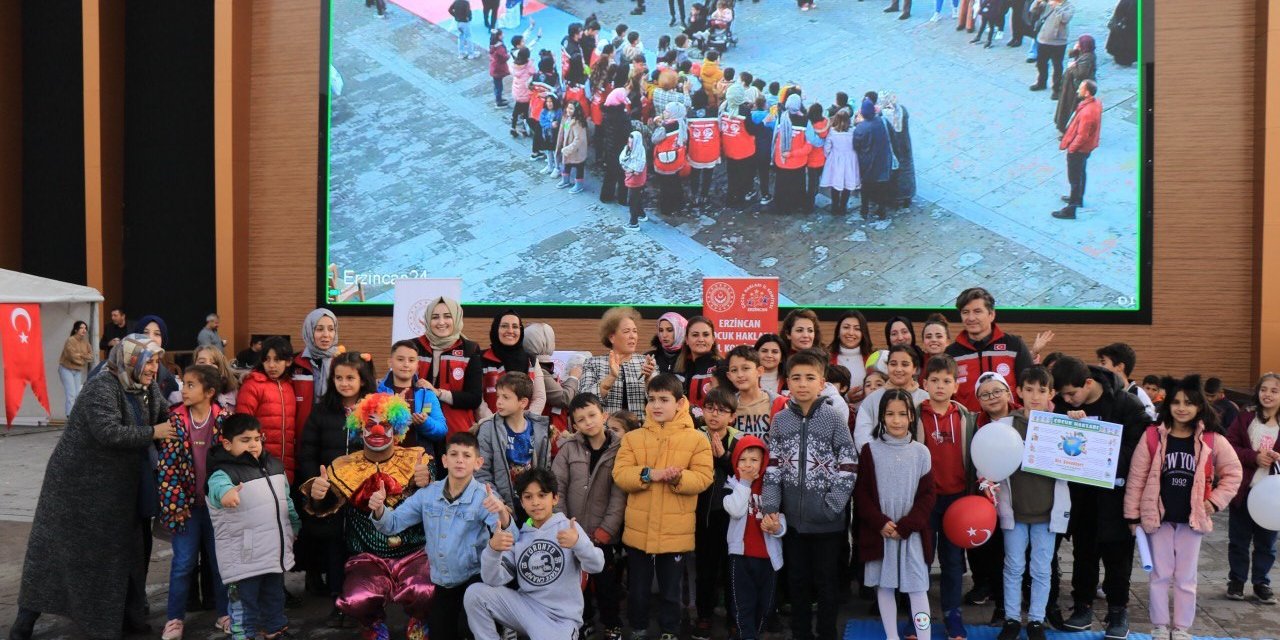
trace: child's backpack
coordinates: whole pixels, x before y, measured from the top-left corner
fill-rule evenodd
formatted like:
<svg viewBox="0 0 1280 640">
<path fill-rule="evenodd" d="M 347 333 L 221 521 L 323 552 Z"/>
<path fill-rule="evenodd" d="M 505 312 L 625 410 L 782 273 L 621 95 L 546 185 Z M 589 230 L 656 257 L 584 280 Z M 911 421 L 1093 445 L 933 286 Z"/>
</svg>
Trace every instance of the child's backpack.
<svg viewBox="0 0 1280 640">
<path fill-rule="evenodd" d="M 1208 450 L 1208 455 L 1205 473 L 1205 499 L 1208 499 L 1214 487 L 1214 463 L 1213 452 L 1216 433 L 1207 430 L 1203 432 L 1204 450 Z M 1159 448 L 1159 434 L 1156 426 L 1149 426 L 1146 430 L 1144 439 L 1149 453 L 1153 458 L 1157 455 Z"/>
</svg>

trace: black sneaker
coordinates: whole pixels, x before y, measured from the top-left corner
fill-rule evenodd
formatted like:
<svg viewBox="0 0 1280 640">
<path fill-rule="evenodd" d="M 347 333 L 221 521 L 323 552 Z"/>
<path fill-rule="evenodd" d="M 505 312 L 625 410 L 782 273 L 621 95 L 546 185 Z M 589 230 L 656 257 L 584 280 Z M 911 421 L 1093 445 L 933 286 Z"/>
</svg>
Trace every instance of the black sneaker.
<svg viewBox="0 0 1280 640">
<path fill-rule="evenodd" d="M 1032 621 L 1027 624 L 1026 629 L 1027 640 L 1046 640 L 1046 633 L 1044 623 L 1039 621 Z"/>
<path fill-rule="evenodd" d="M 1129 629 L 1127 611 L 1125 607 L 1110 607 L 1107 614 L 1104 640 L 1127 640 L 1129 633 Z"/>
<path fill-rule="evenodd" d="M 1242 582 L 1236 581 L 1229 581 L 1226 594 L 1226 598 L 1230 600 L 1241 601 L 1245 599 L 1244 592 L 1244 586 Z"/>
<path fill-rule="evenodd" d="M 762 206 L 770 205 L 773 201 L 773 196 L 768 194 L 764 194 L 761 198 L 759 202 Z"/>
<path fill-rule="evenodd" d="M 1005 619 L 1001 629 L 997 636 L 997 640 L 1018 640 L 1021 634 L 1022 628 L 1020 621 L 1012 619 Z"/>
<path fill-rule="evenodd" d="M 745 200 L 755 200 L 760 196 L 759 191 L 753 190 L 745 195 Z"/>
<path fill-rule="evenodd" d="M 1092 607 L 1086 604 L 1077 604 L 1073 609 L 1071 616 L 1062 622 L 1062 628 L 1067 631 L 1087 631 L 1092 628 L 1093 620 Z"/>
<path fill-rule="evenodd" d="M 621 627 L 608 627 L 604 633 L 604 640 L 623 640 L 623 633 Z"/>
<path fill-rule="evenodd" d="M 984 585 L 975 585 L 969 592 L 965 594 L 964 600 L 965 604 L 972 605 L 982 605 L 988 602 L 991 597 L 990 589 Z"/>
<path fill-rule="evenodd" d="M 1255 584 L 1253 589 L 1259 603 L 1263 604 L 1274 605 L 1277 601 L 1270 586 L 1266 584 Z"/>
<path fill-rule="evenodd" d="M 1050 627 L 1059 630 L 1065 630 L 1061 609 L 1056 606 L 1050 606 L 1046 615 L 1046 621 Z"/>
</svg>

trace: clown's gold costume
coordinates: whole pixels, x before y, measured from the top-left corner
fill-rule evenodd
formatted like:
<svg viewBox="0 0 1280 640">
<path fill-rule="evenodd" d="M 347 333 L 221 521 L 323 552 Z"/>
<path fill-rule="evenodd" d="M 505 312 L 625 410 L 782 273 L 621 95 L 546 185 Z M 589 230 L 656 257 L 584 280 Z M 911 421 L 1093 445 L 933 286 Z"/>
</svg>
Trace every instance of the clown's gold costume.
<svg viewBox="0 0 1280 640">
<path fill-rule="evenodd" d="M 423 625 L 434 589 L 424 548 L 424 532 L 421 525 L 409 528 L 397 535 L 388 536 L 377 532 L 369 515 L 368 498 L 382 486 L 386 491 L 386 505 L 394 508 L 420 487 L 415 485 L 415 467 L 430 463 L 430 458 L 421 447 L 399 447 L 396 443 L 403 439 L 411 419 L 411 412 L 403 399 L 393 394 L 378 393 L 366 396 L 352 410 L 347 419 L 347 430 L 360 433 L 364 447 L 361 451 L 337 458 L 325 472 L 329 487 L 322 499 L 316 499 L 311 489 L 320 478 L 309 479 L 300 489 L 308 497 L 306 510 L 318 517 L 342 517 L 350 559 L 346 562 L 343 592 L 336 605 L 345 615 L 362 623 L 362 639 L 383 640 L 389 638 L 384 608 L 388 602 L 399 603 L 409 616 L 408 637 L 412 640 L 425 638 Z"/>
</svg>

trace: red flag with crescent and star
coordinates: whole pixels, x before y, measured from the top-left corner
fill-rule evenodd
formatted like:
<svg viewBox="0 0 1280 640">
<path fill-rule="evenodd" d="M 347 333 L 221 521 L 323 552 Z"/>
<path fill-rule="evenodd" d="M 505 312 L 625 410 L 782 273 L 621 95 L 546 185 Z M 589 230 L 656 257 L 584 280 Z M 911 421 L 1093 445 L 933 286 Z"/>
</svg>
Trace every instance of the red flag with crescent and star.
<svg viewBox="0 0 1280 640">
<path fill-rule="evenodd" d="M 39 303 L 19 303 L 15 304 L 0 304 L 0 346 L 3 356 L 6 424 L 11 427 L 23 399 L 26 385 L 30 384 L 36 397 L 47 413 L 50 412 L 45 373 Z"/>
</svg>

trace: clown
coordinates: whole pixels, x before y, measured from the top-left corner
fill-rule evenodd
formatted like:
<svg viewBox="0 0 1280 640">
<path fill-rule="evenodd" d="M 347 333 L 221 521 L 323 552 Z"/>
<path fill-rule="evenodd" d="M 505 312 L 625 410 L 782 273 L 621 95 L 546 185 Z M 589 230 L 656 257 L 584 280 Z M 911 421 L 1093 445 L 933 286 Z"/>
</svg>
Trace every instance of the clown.
<svg viewBox="0 0 1280 640">
<path fill-rule="evenodd" d="M 346 427 L 354 436 L 357 432 L 363 444 L 363 450 L 336 459 L 329 468 L 322 467 L 320 475 L 304 483 L 301 489 L 308 496 L 307 511 L 318 517 L 343 516 L 350 559 L 346 562 L 343 592 L 336 605 L 345 615 L 362 623 L 362 637 L 366 640 L 385 640 L 389 638 L 384 609 L 386 603 L 395 602 L 403 606 L 408 616 L 407 637 L 411 640 L 422 640 L 425 636 L 424 621 L 434 589 L 424 548 L 424 532 L 421 525 L 409 528 L 398 535 L 386 536 L 377 531 L 369 517 L 368 499 L 376 490 L 385 489 L 387 505 L 398 504 L 431 480 L 430 458 L 421 447 L 400 447 L 412 419 L 411 411 L 400 396 L 377 392 L 361 399 L 348 415 Z"/>
</svg>

